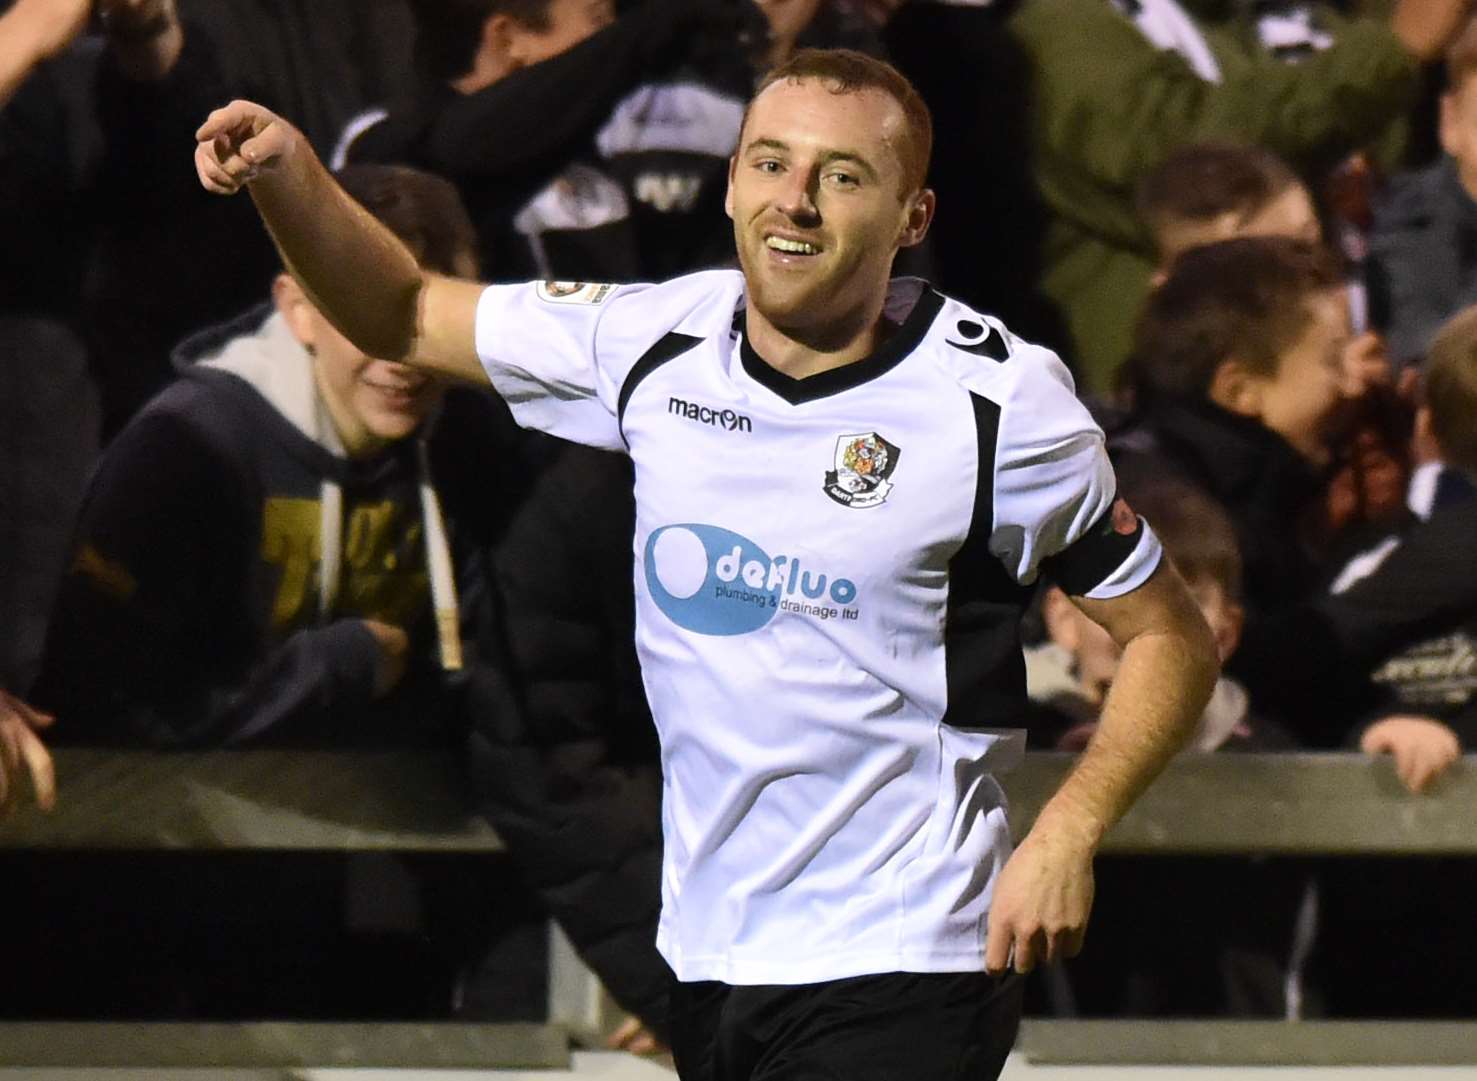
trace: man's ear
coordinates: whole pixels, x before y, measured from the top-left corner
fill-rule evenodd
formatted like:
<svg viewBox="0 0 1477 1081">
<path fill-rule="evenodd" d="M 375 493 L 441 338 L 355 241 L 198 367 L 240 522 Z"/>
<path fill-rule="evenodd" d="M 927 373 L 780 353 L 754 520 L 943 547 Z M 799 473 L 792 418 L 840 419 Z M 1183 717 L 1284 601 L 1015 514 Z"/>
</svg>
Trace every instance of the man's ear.
<svg viewBox="0 0 1477 1081">
<path fill-rule="evenodd" d="M 1252 418 L 1260 418 L 1263 410 L 1263 396 L 1266 378 L 1251 371 L 1245 363 L 1234 357 L 1222 361 L 1215 370 L 1208 391 L 1208 396 L 1212 402 L 1233 413 Z"/>
<path fill-rule="evenodd" d="M 931 189 L 922 188 L 910 198 L 907 210 L 907 214 L 898 238 L 898 248 L 914 247 L 924 239 L 932 221 L 936 207 L 936 195 Z"/>
<path fill-rule="evenodd" d="M 727 216 L 732 219 L 734 215 L 734 198 L 733 189 L 737 166 L 737 153 L 730 157 L 728 164 L 727 182 L 724 205 Z"/>
<path fill-rule="evenodd" d="M 283 318 L 293 335 L 304 348 L 311 350 L 316 347 L 314 326 L 312 319 L 313 307 L 299 284 L 289 273 L 278 273 L 272 284 L 272 300 L 277 311 Z"/>
</svg>

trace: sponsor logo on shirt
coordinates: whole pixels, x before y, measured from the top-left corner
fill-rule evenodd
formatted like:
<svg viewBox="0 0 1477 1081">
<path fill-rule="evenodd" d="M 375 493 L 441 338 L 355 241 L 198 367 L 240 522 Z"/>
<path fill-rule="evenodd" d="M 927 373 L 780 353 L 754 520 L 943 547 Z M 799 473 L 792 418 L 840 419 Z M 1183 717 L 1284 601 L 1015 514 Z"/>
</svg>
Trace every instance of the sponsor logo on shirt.
<svg viewBox="0 0 1477 1081">
<path fill-rule="evenodd" d="M 656 606 L 678 626 L 700 634 L 722 636 L 746 634 L 762 628 L 781 613 L 819 621 L 859 619 L 858 590 L 853 581 L 786 555 L 769 556 L 756 542 L 722 527 L 693 523 L 663 526 L 651 532 L 645 547 L 644 564 L 646 585 Z"/>
<path fill-rule="evenodd" d="M 722 428 L 730 432 L 752 433 L 752 422 L 750 417 L 738 413 L 731 408 L 717 409 L 670 396 L 668 408 L 669 413 L 700 423 Z"/>
<path fill-rule="evenodd" d="M 889 479 L 897 465 L 901 450 L 876 433 L 847 434 L 838 438 L 834 458 L 834 469 L 825 472 L 824 492 L 836 502 L 854 509 L 873 507 L 885 501 L 893 486 Z"/>
<path fill-rule="evenodd" d="M 612 284 L 565 281 L 543 281 L 536 286 L 536 294 L 545 302 L 564 304 L 597 305 L 602 303 L 616 287 Z"/>
</svg>

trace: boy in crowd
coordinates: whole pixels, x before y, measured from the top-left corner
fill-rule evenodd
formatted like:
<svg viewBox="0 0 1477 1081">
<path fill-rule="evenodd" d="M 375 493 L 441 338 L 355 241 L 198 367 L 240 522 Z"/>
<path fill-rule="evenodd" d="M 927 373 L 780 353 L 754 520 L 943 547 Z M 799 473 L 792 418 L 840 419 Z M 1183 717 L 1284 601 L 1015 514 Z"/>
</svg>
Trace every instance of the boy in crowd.
<svg viewBox="0 0 1477 1081">
<path fill-rule="evenodd" d="M 1200 489 L 1178 477 L 1126 472 L 1120 473 L 1120 492 L 1152 525 L 1198 604 L 1215 637 L 1222 665 L 1236 650 L 1245 614 L 1241 606 L 1241 561 L 1232 524 L 1224 510 Z M 1043 613 L 1049 641 L 1027 653 L 1028 689 L 1040 715 L 1031 733 L 1035 744 L 1079 751 L 1091 736 L 1103 700 L 1117 668 L 1120 651 L 1100 627 L 1080 615 L 1061 590 L 1053 586 L 1045 592 Z M 1293 740 L 1273 724 L 1252 718 L 1245 688 L 1223 675 L 1185 749 L 1206 752 L 1221 749 L 1289 749 Z"/>
<path fill-rule="evenodd" d="M 1245 570 L 1245 600 L 1254 611 L 1295 603 L 1314 589 L 1323 559 L 1319 499 L 1326 473 L 1333 464 L 1343 412 L 1360 389 L 1344 368 L 1343 355 L 1350 334 L 1347 296 L 1341 262 L 1325 249 L 1297 240 L 1277 237 L 1236 239 L 1186 252 L 1175 264 L 1166 281 L 1152 293 L 1141 316 L 1136 339 L 1135 394 L 1140 422 L 1114 440 L 1119 459 L 1146 453 L 1163 462 L 1214 497 L 1231 514 Z"/>
<path fill-rule="evenodd" d="M 1116 933 L 1099 938 L 1053 985 L 1055 1010 L 1086 1015 L 1285 1016 L 1288 989 L 1301 987 L 1292 962 L 1296 916 L 1305 886 L 1303 873 L 1279 863 L 1244 859 L 1142 859 L 1107 857 L 1097 869 Z M 1180 478 L 1150 472 L 1120 474 L 1120 492 L 1151 523 L 1212 628 L 1223 664 L 1236 650 L 1243 619 L 1240 597 L 1241 564 L 1231 520 L 1212 498 Z M 1027 653 L 1028 686 L 1036 707 L 1031 733 L 1034 744 L 1080 752 L 1094 733 L 1101 702 L 1116 673 L 1119 651 L 1097 626 L 1082 618 L 1055 586 L 1043 598 L 1049 642 Z M 1253 713 L 1244 687 L 1223 675 L 1184 750 L 1193 752 L 1290 750 L 1296 745 L 1286 731 Z M 1119 929 L 1155 925 L 1157 934 L 1140 939 Z"/>
<path fill-rule="evenodd" d="M 459 593 L 480 589 L 472 518 L 478 463 L 495 463 L 497 451 L 462 445 L 457 423 L 430 425 L 444 398 L 441 383 L 354 350 L 285 272 L 273 282 L 271 303 L 186 341 L 175 354 L 184 376 L 154 400 L 103 456 L 82 510 L 74 555 L 57 608 L 37 699 L 67 718 L 59 737 L 206 745 L 264 738 L 292 743 L 443 742 L 459 721 L 463 645 L 457 616 Z M 343 174 L 349 191 L 407 242 L 427 265 L 452 274 L 474 270 L 472 232 L 453 190 L 444 181 L 405 169 L 363 166 Z"/>
<path fill-rule="evenodd" d="M 1321 239 L 1321 226 L 1311 195 L 1296 174 L 1272 151 L 1250 145 L 1208 143 L 1191 145 L 1174 153 L 1145 177 L 1137 189 L 1136 204 L 1139 216 L 1151 233 L 1157 256 L 1156 282 L 1162 282 L 1177 258 L 1193 248 L 1237 237 L 1260 236 L 1286 236 L 1317 244 Z"/>
<path fill-rule="evenodd" d="M 1152 282 L 1157 286 L 1165 281 L 1174 262 L 1188 250 L 1238 237 L 1281 236 L 1316 244 L 1323 240 L 1323 227 L 1307 185 L 1276 155 L 1261 147 L 1223 143 L 1190 144 L 1174 153 L 1143 179 L 1136 196 L 1139 214 L 1152 237 L 1159 263 Z M 1409 406 L 1394 393 L 1386 347 L 1381 335 L 1363 326 L 1367 300 L 1361 285 L 1349 283 L 1350 317 L 1356 331 L 1345 346 L 1345 365 L 1358 402 L 1352 402 L 1341 467 L 1328 481 L 1325 499 L 1331 524 L 1336 530 L 1355 520 L 1387 520 L 1397 514 L 1403 500 L 1409 427 Z M 1119 371 L 1123 384 L 1130 385 L 1135 378 L 1132 359 Z"/>
<path fill-rule="evenodd" d="M 1401 367 L 1417 364 L 1440 326 L 1460 309 L 1477 301 L 1477 127 L 1477 22 L 1470 22 L 1446 53 L 1447 86 L 1440 100 L 1439 137 L 1445 156 L 1429 167 L 1397 178 L 1383 204 L 1376 209 L 1368 262 L 1371 315 L 1387 336 L 1392 359 Z"/>
<path fill-rule="evenodd" d="M 1360 389 L 1344 358 L 1349 336 L 1347 297 L 1341 262 L 1323 248 L 1283 237 L 1237 239 L 1190 250 L 1176 262 L 1164 284 L 1151 295 L 1138 327 L 1136 375 L 1140 421 L 1114 439 L 1120 470 L 1168 468 L 1215 498 L 1230 516 L 1243 563 L 1246 603 L 1252 617 L 1247 637 L 1258 638 L 1274 616 L 1315 598 L 1334 570 L 1324 493 L 1349 403 Z M 1315 708 L 1308 700 L 1289 705 L 1285 660 L 1271 661 L 1276 651 L 1256 641 L 1229 666 L 1245 683 L 1257 708 L 1272 712 L 1307 742 L 1341 742 L 1364 703 L 1355 692 Z M 1364 733 L 1366 750 L 1391 752 L 1411 788 L 1425 787 L 1430 769 L 1414 765 L 1430 759 L 1430 728 L 1387 720 Z"/>
</svg>

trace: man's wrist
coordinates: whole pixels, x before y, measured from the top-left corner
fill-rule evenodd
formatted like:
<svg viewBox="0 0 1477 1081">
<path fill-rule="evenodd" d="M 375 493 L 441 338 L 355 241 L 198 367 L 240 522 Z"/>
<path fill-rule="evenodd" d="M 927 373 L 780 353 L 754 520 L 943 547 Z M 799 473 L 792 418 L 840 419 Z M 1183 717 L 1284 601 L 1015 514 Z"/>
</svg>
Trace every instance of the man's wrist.
<svg viewBox="0 0 1477 1081">
<path fill-rule="evenodd" d="M 1058 843 L 1064 843 L 1088 853 L 1096 852 L 1106 832 L 1106 827 L 1100 818 L 1068 803 L 1060 792 L 1041 810 L 1031 829 L 1032 833 L 1050 837 Z"/>
</svg>

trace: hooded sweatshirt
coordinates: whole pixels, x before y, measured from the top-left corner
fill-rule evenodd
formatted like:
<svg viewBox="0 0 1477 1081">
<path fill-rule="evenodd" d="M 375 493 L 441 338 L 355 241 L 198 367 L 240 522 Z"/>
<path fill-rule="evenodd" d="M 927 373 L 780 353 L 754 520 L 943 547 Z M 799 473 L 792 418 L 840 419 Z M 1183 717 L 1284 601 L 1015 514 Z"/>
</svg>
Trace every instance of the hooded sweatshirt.
<svg viewBox="0 0 1477 1081">
<path fill-rule="evenodd" d="M 437 447 L 457 439 L 446 423 L 361 458 L 346 457 L 316 389 L 312 359 L 277 315 L 260 308 L 226 326 L 199 334 L 176 351 L 183 373 L 122 432 L 100 462 L 81 512 L 73 559 L 57 607 L 37 696 L 66 718 L 62 738 L 209 746 L 246 740 L 342 746 L 435 743 L 459 728 L 465 675 L 464 634 L 479 636 L 477 618 L 491 598 L 481 586 L 479 539 L 491 517 L 461 530 L 449 505 L 472 506 L 473 477 L 486 479 L 500 457 L 496 446 L 438 454 Z M 373 696 L 380 650 L 365 619 L 403 627 L 412 641 L 407 672 L 389 696 Z M 447 500 L 431 480 L 450 473 L 456 495 Z M 477 428 L 485 440 L 500 430 L 483 415 Z M 473 412 L 496 407 L 479 396 Z"/>
</svg>

